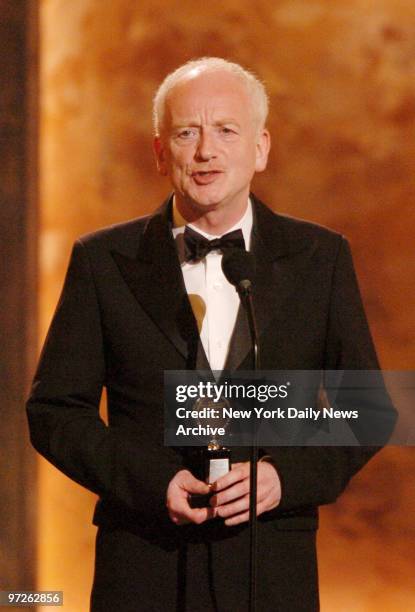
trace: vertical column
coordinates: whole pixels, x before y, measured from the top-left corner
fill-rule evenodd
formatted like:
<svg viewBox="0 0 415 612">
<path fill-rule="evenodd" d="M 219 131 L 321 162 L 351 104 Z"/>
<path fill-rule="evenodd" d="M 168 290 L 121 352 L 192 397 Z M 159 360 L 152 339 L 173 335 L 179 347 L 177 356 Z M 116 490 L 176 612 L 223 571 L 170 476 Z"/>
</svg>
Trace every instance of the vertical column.
<svg viewBox="0 0 415 612">
<path fill-rule="evenodd" d="M 27 590 L 35 588 L 35 529 L 36 493 L 35 456 L 29 444 L 24 407 L 24 403 L 36 349 L 36 220 L 37 166 L 36 142 L 37 120 L 36 104 L 37 94 L 37 11 L 35 0 L 0 0 L 0 250 L 0 459 L 0 485 L 1 497 L 0 528 L 0 565 L 1 589 L 14 590 Z"/>
</svg>

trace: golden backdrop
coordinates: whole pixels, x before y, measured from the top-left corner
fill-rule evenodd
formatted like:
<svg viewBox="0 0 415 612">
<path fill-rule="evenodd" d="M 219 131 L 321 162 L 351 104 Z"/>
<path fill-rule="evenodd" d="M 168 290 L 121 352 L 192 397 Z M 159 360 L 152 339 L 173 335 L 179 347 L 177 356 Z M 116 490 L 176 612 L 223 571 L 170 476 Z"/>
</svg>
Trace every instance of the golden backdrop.
<svg viewBox="0 0 415 612">
<path fill-rule="evenodd" d="M 257 178 L 254 191 L 274 209 L 320 222 L 346 234 L 351 241 L 369 318 L 384 369 L 408 369 L 413 367 L 415 352 L 414 316 L 415 278 L 415 5 L 412 0 L 224 0 L 211 2 L 144 0 L 41 0 L 41 117 L 40 340 L 44 337 L 58 297 L 73 240 L 82 233 L 152 211 L 168 193 L 168 185 L 157 176 L 151 152 L 151 98 L 158 83 L 171 70 L 188 59 L 206 55 L 220 55 L 253 69 L 265 80 L 271 97 L 270 128 L 274 144 L 267 172 Z M 322 612 L 395 612 L 415 609 L 414 562 L 409 552 L 414 543 L 414 491 L 415 454 L 409 449 L 386 449 L 358 476 L 337 505 L 323 509 L 319 539 Z M 38 589 L 64 589 L 66 611 L 87 611 L 92 576 L 95 529 L 91 525 L 94 497 L 40 460 Z"/>
</svg>

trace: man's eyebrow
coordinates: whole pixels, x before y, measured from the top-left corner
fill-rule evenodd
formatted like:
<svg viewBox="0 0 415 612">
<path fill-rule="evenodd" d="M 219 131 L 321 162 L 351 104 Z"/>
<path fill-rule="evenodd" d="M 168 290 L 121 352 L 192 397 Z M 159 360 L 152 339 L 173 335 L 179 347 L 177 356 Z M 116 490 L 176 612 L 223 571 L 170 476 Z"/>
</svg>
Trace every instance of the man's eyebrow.
<svg viewBox="0 0 415 612">
<path fill-rule="evenodd" d="M 236 119 L 232 118 L 224 118 L 216 121 L 215 121 L 214 125 L 220 125 L 231 124 L 239 127 L 241 124 Z"/>
<path fill-rule="evenodd" d="M 191 120 L 187 121 L 181 121 L 177 123 L 173 123 L 172 126 L 173 129 L 179 129 L 187 127 L 200 127 L 200 123 L 199 123 L 194 120 Z"/>
</svg>

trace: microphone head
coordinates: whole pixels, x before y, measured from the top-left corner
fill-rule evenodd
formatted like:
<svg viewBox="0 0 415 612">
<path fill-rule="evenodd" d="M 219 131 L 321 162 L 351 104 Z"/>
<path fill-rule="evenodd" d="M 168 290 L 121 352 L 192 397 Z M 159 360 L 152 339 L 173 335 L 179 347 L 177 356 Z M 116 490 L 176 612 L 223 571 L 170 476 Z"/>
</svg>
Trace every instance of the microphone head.
<svg viewBox="0 0 415 612">
<path fill-rule="evenodd" d="M 248 251 L 240 249 L 229 249 L 224 252 L 222 259 L 222 269 L 225 276 L 230 283 L 238 288 L 246 288 L 250 286 L 255 275 L 255 263 L 254 256 Z"/>
</svg>

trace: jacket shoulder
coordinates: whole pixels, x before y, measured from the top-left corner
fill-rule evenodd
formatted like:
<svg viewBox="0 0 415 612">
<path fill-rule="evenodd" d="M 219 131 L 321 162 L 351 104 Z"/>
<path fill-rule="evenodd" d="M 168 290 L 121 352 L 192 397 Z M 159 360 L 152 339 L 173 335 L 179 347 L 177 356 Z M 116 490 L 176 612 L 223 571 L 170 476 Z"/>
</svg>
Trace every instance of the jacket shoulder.
<svg viewBox="0 0 415 612">
<path fill-rule="evenodd" d="M 334 257 L 346 240 L 342 234 L 321 224 L 283 214 L 276 212 L 255 198 L 254 207 L 259 235 L 266 240 L 267 244 L 272 251 L 276 251 L 281 254 L 290 254 L 307 251 L 312 252 L 318 251 L 327 253 L 329 257 Z"/>
<path fill-rule="evenodd" d="M 300 218 L 293 217 L 288 215 L 274 212 L 272 213 L 287 235 L 305 238 L 312 238 L 324 241 L 332 241 L 337 242 L 344 239 L 343 235 L 337 231 L 324 225 Z"/>
<path fill-rule="evenodd" d="M 302 235 L 329 236 L 337 239 L 343 237 L 340 233 L 324 225 L 301 218 L 278 212 L 273 210 L 261 202 L 260 203 L 268 212 L 268 213 L 275 223 L 279 224 L 281 228 L 288 232 Z"/>
</svg>

